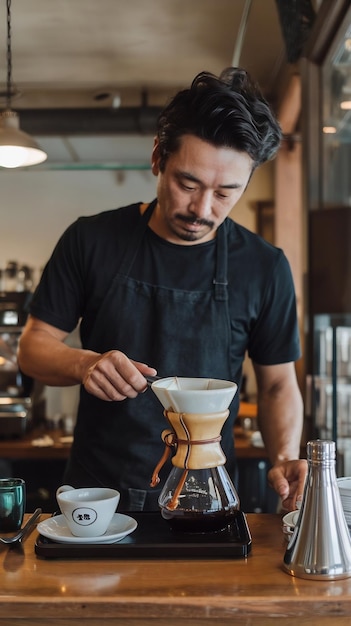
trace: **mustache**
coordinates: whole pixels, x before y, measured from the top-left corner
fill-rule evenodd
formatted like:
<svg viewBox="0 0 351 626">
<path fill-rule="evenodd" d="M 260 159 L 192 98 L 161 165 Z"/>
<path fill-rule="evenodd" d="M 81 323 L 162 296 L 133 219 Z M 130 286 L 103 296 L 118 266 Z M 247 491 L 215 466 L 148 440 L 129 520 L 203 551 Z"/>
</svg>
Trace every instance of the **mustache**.
<svg viewBox="0 0 351 626">
<path fill-rule="evenodd" d="M 198 218 L 190 216 L 185 216 L 181 214 L 177 214 L 176 217 L 181 221 L 188 224 L 194 224 L 206 226 L 213 228 L 215 224 L 211 221 L 202 218 Z"/>
</svg>

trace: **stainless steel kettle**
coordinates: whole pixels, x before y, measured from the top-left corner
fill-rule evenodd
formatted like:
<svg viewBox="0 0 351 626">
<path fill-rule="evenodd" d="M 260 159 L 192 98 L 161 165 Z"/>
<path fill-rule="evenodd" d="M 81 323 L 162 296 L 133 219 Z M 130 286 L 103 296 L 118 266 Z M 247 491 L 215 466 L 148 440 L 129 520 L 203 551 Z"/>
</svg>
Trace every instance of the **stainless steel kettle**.
<svg viewBox="0 0 351 626">
<path fill-rule="evenodd" d="M 351 576 L 351 542 L 350 533 L 345 519 L 335 473 L 335 442 L 327 440 L 315 440 L 307 443 L 307 450 L 308 472 L 301 509 L 294 531 L 286 550 L 283 566 L 288 573 L 294 576 L 307 579 L 330 580 L 346 578 Z"/>
</svg>

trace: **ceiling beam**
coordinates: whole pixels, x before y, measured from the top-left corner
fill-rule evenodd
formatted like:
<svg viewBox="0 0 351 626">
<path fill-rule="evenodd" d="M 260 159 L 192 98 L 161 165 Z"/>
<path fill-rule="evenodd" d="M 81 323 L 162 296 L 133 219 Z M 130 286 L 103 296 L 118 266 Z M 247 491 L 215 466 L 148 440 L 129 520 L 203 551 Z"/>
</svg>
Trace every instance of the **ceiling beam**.
<svg viewBox="0 0 351 626">
<path fill-rule="evenodd" d="M 86 108 L 80 109 L 76 108 L 64 109 L 23 109 L 19 110 L 21 130 L 35 136 L 66 135 L 123 134 L 153 134 L 156 129 L 157 120 L 162 108 L 151 106 L 143 107 L 122 107 L 118 109 L 104 108 Z"/>
</svg>

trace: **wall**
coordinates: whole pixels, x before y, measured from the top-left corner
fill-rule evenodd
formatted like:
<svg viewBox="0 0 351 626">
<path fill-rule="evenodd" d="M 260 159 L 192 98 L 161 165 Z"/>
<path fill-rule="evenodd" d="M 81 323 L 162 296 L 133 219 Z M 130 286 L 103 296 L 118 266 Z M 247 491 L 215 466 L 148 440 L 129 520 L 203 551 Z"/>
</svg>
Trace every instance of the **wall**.
<svg viewBox="0 0 351 626">
<path fill-rule="evenodd" d="M 40 270 L 46 262 L 58 238 L 66 227 L 79 216 L 91 214 L 123 205 L 134 200 L 152 200 L 155 188 L 155 180 L 150 171 L 11 171 L 0 173 L 1 233 L 0 258 L 0 267 L 4 267 L 8 260 L 17 260 L 35 268 L 37 278 Z"/>
<path fill-rule="evenodd" d="M 296 363 L 296 370 L 300 389 L 305 396 L 305 340 L 304 317 L 304 284 L 303 265 L 304 243 L 302 190 L 302 169 L 301 165 L 302 155 L 302 147 L 300 142 L 290 144 L 284 142 L 276 160 L 275 169 L 276 173 L 275 194 L 275 241 L 277 246 L 283 248 L 291 267 L 294 281 L 297 303 L 297 309 L 300 331 L 300 337 L 302 356 Z"/>
<path fill-rule="evenodd" d="M 33 168 L 26 170 L 0 171 L 0 204 L 1 210 L 0 267 L 4 267 L 9 260 L 15 260 L 28 265 L 34 268 L 36 281 L 39 277 L 41 269 L 46 262 L 58 238 L 66 227 L 78 216 L 92 214 L 136 201 L 149 201 L 154 197 L 156 180 L 150 171 L 146 170 L 133 171 L 129 170 L 117 171 L 106 170 L 88 171 L 65 171 L 41 170 Z M 255 172 L 248 188 L 243 197 L 231 213 L 231 217 L 251 230 L 255 230 L 255 214 L 251 204 L 259 200 L 273 199 L 273 166 L 270 162 Z M 77 399 L 77 388 L 69 388 L 65 390 L 51 388 L 44 390 L 48 414 L 50 418 L 60 413 L 74 413 Z M 150 136 L 150 154 L 152 148 L 153 140 Z M 73 335 L 72 344 L 78 339 Z"/>
</svg>

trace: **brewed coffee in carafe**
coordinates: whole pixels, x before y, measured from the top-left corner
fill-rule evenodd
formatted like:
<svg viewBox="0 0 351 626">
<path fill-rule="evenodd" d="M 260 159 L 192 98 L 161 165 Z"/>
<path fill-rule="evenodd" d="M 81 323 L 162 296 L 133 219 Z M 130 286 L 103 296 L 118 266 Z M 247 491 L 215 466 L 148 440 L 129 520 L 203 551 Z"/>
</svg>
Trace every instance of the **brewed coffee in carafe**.
<svg viewBox="0 0 351 626">
<path fill-rule="evenodd" d="M 155 486 L 159 483 L 158 472 L 171 454 L 173 467 L 164 485 L 158 500 L 162 517 L 167 520 L 173 530 L 198 533 L 220 531 L 228 526 L 236 515 L 240 505 L 238 494 L 224 466 L 226 459 L 220 444 L 222 428 L 229 414 L 228 407 L 236 392 L 237 385 L 229 381 L 200 378 L 178 378 L 174 377 L 154 382 L 151 387 L 165 409 L 164 413 L 170 428 L 163 431 L 161 436 L 165 444 L 165 451 L 152 476 L 151 486 Z"/>
</svg>

